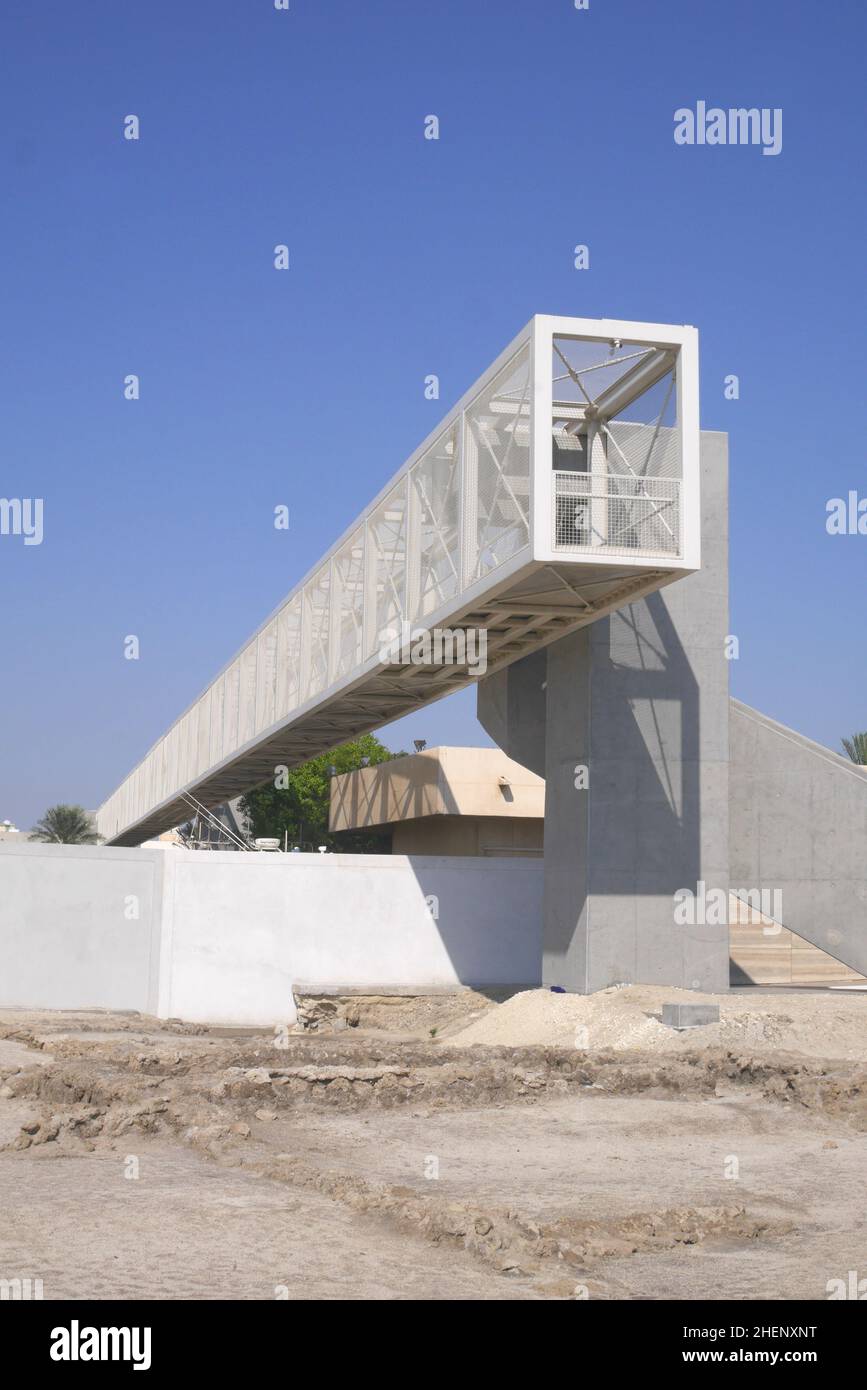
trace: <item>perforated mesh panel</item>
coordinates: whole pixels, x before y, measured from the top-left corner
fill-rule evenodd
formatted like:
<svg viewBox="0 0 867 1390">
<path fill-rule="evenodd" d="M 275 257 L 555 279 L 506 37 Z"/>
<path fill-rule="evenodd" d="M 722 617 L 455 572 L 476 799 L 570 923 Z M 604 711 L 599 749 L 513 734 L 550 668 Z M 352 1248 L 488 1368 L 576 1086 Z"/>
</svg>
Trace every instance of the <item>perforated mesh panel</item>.
<svg viewBox="0 0 867 1390">
<path fill-rule="evenodd" d="M 200 703 L 196 745 L 196 758 L 197 776 L 208 766 L 210 743 L 210 713 L 211 691 L 209 688 L 203 695 Z M 165 794 L 161 790 L 161 795 Z"/>
<path fill-rule="evenodd" d="M 413 618 L 423 618 L 459 592 L 460 584 L 460 543 L 459 520 L 460 486 L 460 421 L 456 423 L 423 455 L 410 472 L 418 552 L 418 587 Z"/>
<path fill-rule="evenodd" d="M 195 705 L 185 715 L 181 721 L 181 761 L 178 768 L 178 779 L 182 786 L 191 781 L 199 771 L 196 765 L 196 747 L 199 740 L 199 706 Z M 214 687 L 211 691 L 211 710 L 213 710 L 217 692 Z M 210 750 L 207 757 L 210 758 Z"/>
<path fill-rule="evenodd" d="M 554 544 L 558 550 L 597 550 L 609 553 L 660 555 L 680 554 L 680 480 L 559 472 L 554 474 L 555 488 Z"/>
<path fill-rule="evenodd" d="M 324 564 L 305 588 L 306 621 L 309 626 L 309 668 L 302 699 L 306 700 L 323 690 L 328 682 L 330 603 L 330 564 Z"/>
<path fill-rule="evenodd" d="M 380 643 L 380 634 L 389 628 L 399 633 L 402 620 L 406 615 L 406 587 L 407 481 L 404 477 L 371 515 L 368 524 L 368 542 L 371 546 L 375 603 L 375 630 L 371 635 L 369 651 L 376 650 Z"/>
<path fill-rule="evenodd" d="M 142 766 L 142 796 L 149 799 L 147 804 L 152 804 L 155 797 L 155 758 L 151 755 L 146 758 Z M 191 732 L 191 748 L 189 758 L 189 766 L 195 769 L 195 750 L 196 724 L 194 720 Z M 192 714 L 198 711 L 191 711 Z"/>
<path fill-rule="evenodd" d="M 277 620 L 277 661 L 276 718 L 283 718 L 301 703 L 300 689 L 302 598 L 299 592 L 279 612 Z"/>
<path fill-rule="evenodd" d="M 258 636 L 258 659 L 256 729 L 257 733 L 269 727 L 276 721 L 277 639 L 277 619 L 274 619 Z"/>
<path fill-rule="evenodd" d="M 167 735 L 165 742 L 165 794 L 168 795 L 173 787 L 177 785 L 177 729 L 173 728 Z"/>
<path fill-rule="evenodd" d="M 610 470 L 615 473 L 632 472 L 639 475 L 666 478 L 678 478 L 682 476 L 681 450 L 679 432 L 673 427 L 661 426 L 657 429 L 653 424 L 636 423 L 626 420 L 613 420 L 607 427 L 609 435 L 607 451 Z"/>
<path fill-rule="evenodd" d="M 475 523 L 467 536 L 468 545 L 466 582 L 470 583 L 504 562 L 529 543 L 530 389 L 530 357 L 528 349 L 523 349 L 495 379 L 493 383 L 465 412 L 465 463 L 467 508 Z"/>
<path fill-rule="evenodd" d="M 209 761 L 212 766 L 222 759 L 223 752 L 225 694 L 225 676 L 220 676 L 214 683 L 212 687 L 210 730 L 210 738 Z"/>
<path fill-rule="evenodd" d="M 253 738 L 255 731 L 256 682 L 257 660 L 257 641 L 255 637 L 243 651 L 240 661 L 241 667 L 239 717 L 239 747 Z"/>
<path fill-rule="evenodd" d="M 225 688 L 223 730 L 223 742 L 224 756 L 228 755 L 238 747 L 239 704 L 240 700 L 240 660 L 235 660 L 227 671 L 225 677 L 226 684 Z"/>
<path fill-rule="evenodd" d="M 187 734 L 189 727 L 189 711 L 178 722 L 179 733 L 178 744 L 178 760 L 177 773 L 179 785 L 189 779 L 189 770 L 190 756 L 187 741 Z M 143 783 L 142 770 L 138 768 L 134 774 L 136 780 L 137 796 Z"/>
<path fill-rule="evenodd" d="M 334 571 L 336 598 L 338 605 L 337 667 L 335 675 L 340 676 L 349 673 L 362 659 L 364 592 L 364 532 L 360 527 L 334 557 Z"/>
</svg>

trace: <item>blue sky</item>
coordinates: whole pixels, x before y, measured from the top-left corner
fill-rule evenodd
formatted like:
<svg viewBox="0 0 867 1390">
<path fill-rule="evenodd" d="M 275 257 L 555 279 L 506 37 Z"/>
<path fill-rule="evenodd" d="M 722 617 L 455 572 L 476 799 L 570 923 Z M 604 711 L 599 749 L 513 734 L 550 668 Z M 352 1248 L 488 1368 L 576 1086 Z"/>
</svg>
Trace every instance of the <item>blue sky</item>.
<svg viewBox="0 0 867 1390">
<path fill-rule="evenodd" d="M 3 187 L 0 355 L 0 495 L 45 498 L 45 541 L 38 547 L 0 536 L 0 621 L 4 675 L 0 746 L 0 814 L 26 827 L 57 800 L 97 806 L 534 312 L 696 323 L 702 335 L 702 425 L 731 432 L 731 629 L 740 639 L 733 694 L 827 745 L 867 725 L 867 648 L 863 629 L 867 537 L 826 534 L 825 501 L 853 489 L 865 497 L 862 99 L 865 8 L 855 0 L 825 5 L 798 0 L 595 0 L 582 12 L 570 0 L 294 1 L 281 13 L 270 0 L 44 3 L 0 10 L 0 145 Z M 756 147 L 676 147 L 672 113 L 701 99 L 711 105 L 783 108 L 783 152 L 768 158 Z M 385 731 L 389 745 L 487 742 L 475 720 L 473 692 L 462 692 Z M 273 270 L 274 244 L 290 245 L 291 271 Z M 123 400 L 126 374 L 141 376 L 141 400 Z M 590 270 L 573 269 L 574 244 L 590 245 Z M 141 660 L 123 660 L 123 637 L 140 636 Z M 441 376 L 441 401 L 424 400 L 426 374 Z M 290 506 L 290 531 L 273 530 L 273 507 Z M 123 118 L 140 116 L 140 141 L 122 139 Z M 740 400 L 723 399 L 725 374 L 740 376 Z M 423 140 L 423 118 L 440 118 L 441 140 Z"/>
</svg>

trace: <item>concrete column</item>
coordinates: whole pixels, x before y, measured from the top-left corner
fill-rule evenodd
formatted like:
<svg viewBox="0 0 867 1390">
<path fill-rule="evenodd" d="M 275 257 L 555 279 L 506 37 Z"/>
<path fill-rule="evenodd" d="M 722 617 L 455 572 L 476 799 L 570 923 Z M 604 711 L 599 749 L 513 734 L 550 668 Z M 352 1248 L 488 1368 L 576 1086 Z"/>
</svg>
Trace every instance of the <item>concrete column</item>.
<svg viewBox="0 0 867 1390">
<path fill-rule="evenodd" d="M 687 888 L 700 899 L 700 884 L 728 892 L 728 664 L 725 654 L 728 613 L 727 439 L 723 434 L 702 433 L 703 570 L 547 648 L 544 688 L 545 870 L 542 981 L 571 991 L 591 992 L 617 982 L 660 983 L 717 992 L 728 988 L 728 928 L 726 920 L 680 925 L 675 920 L 675 892 Z M 499 686 L 479 696 L 480 719 L 511 756 L 524 762 L 524 748 L 538 761 L 540 732 L 529 694 L 541 686 L 537 655 L 492 678 Z M 528 718 L 535 718 L 535 729 L 522 729 Z"/>
<path fill-rule="evenodd" d="M 543 778 L 546 768 L 546 701 L 547 651 L 542 649 L 477 682 L 477 717 L 489 735 L 507 755 Z"/>
</svg>

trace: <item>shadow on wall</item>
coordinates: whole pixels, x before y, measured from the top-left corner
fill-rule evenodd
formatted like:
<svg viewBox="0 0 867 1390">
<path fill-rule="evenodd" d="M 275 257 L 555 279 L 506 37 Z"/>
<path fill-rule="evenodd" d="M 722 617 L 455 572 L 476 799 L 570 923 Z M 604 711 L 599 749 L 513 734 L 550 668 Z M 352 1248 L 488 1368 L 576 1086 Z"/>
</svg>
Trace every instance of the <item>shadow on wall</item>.
<svg viewBox="0 0 867 1390">
<path fill-rule="evenodd" d="M 543 862 L 539 860 L 453 857 L 449 858 L 410 855 L 406 859 L 456 978 L 462 985 L 535 986 L 541 983 L 542 943 Z"/>
<path fill-rule="evenodd" d="M 495 815 L 516 802 L 515 790 L 503 776 L 494 788 L 489 784 L 494 772 L 490 766 L 468 767 L 465 758 L 458 760 L 458 776 L 454 778 L 450 755 L 454 750 L 438 747 L 339 775 L 333 784 L 330 823 L 332 829 L 341 830 L 372 827 L 424 819 L 434 816 Z M 469 749 L 464 751 L 471 759 L 481 754 L 499 756 L 501 750 Z M 480 803 L 485 788 L 492 796 L 484 807 Z M 537 810 L 533 801 L 527 804 L 526 815 L 532 815 Z M 468 800 L 474 804 L 468 810 Z"/>
<path fill-rule="evenodd" d="M 479 685 L 478 715 L 487 732 L 511 758 L 550 781 L 559 775 L 563 784 L 550 789 L 546 806 L 546 848 L 558 850 L 573 868 L 590 868 L 593 893 L 622 893 L 627 880 L 631 891 L 665 895 L 696 882 L 701 872 L 700 687 L 665 597 L 659 592 L 495 673 Z M 592 763 L 592 817 L 583 830 L 578 826 L 574 783 L 577 763 Z M 679 581 L 684 587 L 694 583 L 693 577 Z"/>
<path fill-rule="evenodd" d="M 333 824 L 344 826 L 380 825 L 396 819 L 407 820 L 432 814 L 439 810 L 438 789 L 439 766 L 435 759 L 425 760 L 413 754 L 367 768 L 364 776 L 348 774 L 337 779 L 331 818 Z M 401 777 L 405 767 L 406 775 Z"/>
<path fill-rule="evenodd" d="M 622 893 L 625 874 L 631 879 L 633 893 L 672 894 L 680 888 L 696 884 L 701 875 L 700 687 L 662 593 L 657 593 L 601 621 L 589 634 L 592 654 L 591 706 L 604 701 L 607 717 L 591 726 L 591 755 L 596 786 L 588 839 L 588 853 L 594 865 L 592 888 L 595 893 Z"/>
<path fill-rule="evenodd" d="M 692 960 L 721 929 L 692 928 L 687 937 L 675 921 L 673 896 L 679 889 L 696 887 L 702 867 L 699 682 L 666 599 L 656 593 L 564 639 L 547 650 L 546 713 L 545 917 L 543 980 L 590 991 L 621 981 L 641 980 L 688 984 L 706 977 L 702 966 Z M 586 767 L 589 777 L 582 790 L 576 777 Z"/>
</svg>

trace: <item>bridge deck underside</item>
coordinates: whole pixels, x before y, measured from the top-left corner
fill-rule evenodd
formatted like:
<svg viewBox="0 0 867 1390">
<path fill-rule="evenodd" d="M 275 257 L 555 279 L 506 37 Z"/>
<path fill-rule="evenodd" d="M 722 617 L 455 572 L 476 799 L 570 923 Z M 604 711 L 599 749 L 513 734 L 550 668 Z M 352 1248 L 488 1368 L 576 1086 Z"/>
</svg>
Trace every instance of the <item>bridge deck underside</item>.
<svg viewBox="0 0 867 1390">
<path fill-rule="evenodd" d="M 340 744 L 408 714 L 531 652 L 637 599 L 677 576 L 677 571 L 566 564 L 532 565 L 501 592 L 450 618 L 450 629 L 485 631 L 487 643 L 485 671 L 465 665 L 393 664 L 377 667 L 352 684 L 332 694 L 244 748 L 107 842 L 116 846 L 137 845 L 189 819 L 191 807 L 185 792 L 210 809 L 273 779 L 278 766 L 294 767 Z"/>
</svg>

